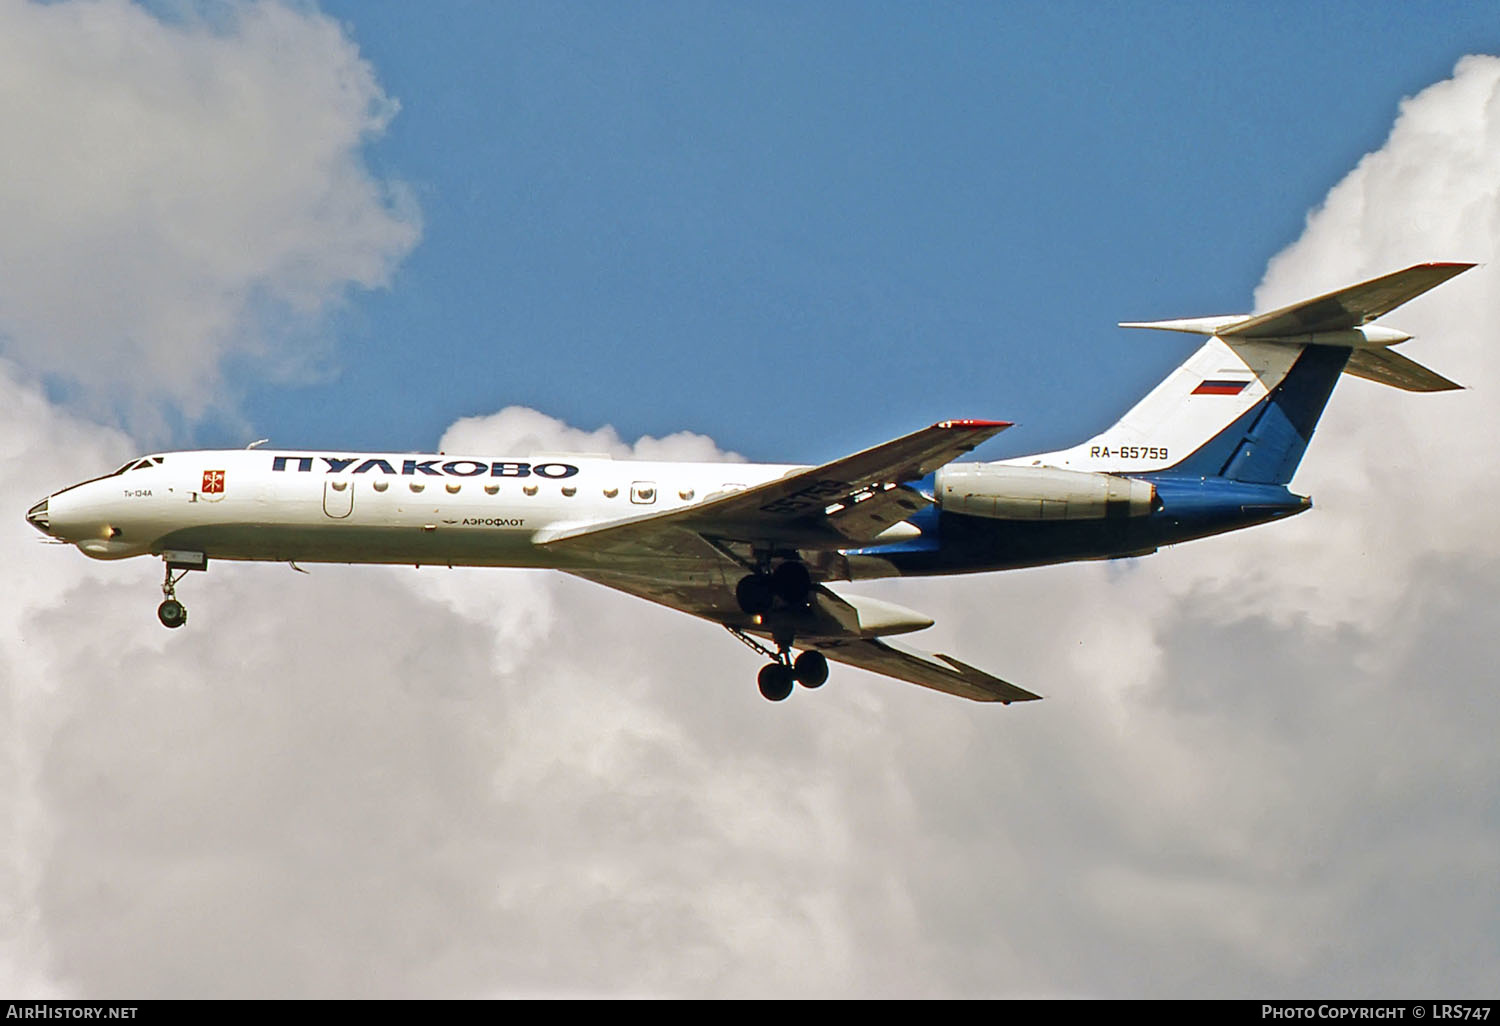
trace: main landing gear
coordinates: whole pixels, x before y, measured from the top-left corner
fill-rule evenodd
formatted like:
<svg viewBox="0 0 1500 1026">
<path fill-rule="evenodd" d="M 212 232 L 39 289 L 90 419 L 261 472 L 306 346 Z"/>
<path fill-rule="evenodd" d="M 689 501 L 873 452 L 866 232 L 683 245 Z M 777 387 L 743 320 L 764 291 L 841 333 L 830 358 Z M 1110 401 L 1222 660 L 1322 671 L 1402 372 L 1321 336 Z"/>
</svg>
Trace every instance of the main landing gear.
<svg viewBox="0 0 1500 1026">
<path fill-rule="evenodd" d="M 796 682 L 809 689 L 816 689 L 826 682 L 829 672 L 827 659 L 821 652 L 810 650 L 803 653 L 792 660 L 788 649 L 784 648 L 777 653 L 776 660 L 764 666 L 758 674 L 758 685 L 763 696 L 770 701 L 782 701 L 789 697 Z"/>
<path fill-rule="evenodd" d="M 767 560 L 760 569 L 742 578 L 736 586 L 736 599 L 742 611 L 756 618 L 757 625 L 780 602 L 793 617 L 809 610 L 816 586 L 806 565 L 796 560 L 785 560 L 770 571 Z M 827 658 L 819 652 L 810 650 L 793 659 L 791 653 L 792 635 L 790 631 L 777 630 L 774 634 L 776 646 L 774 651 L 737 628 L 729 627 L 731 633 L 748 646 L 772 660 L 758 673 L 758 685 L 763 696 L 772 701 L 784 701 L 798 683 L 809 689 L 821 686 L 828 678 Z"/>
<path fill-rule="evenodd" d="M 827 658 L 820 652 L 813 650 L 804 651 L 793 660 L 790 639 L 778 642 L 774 650 L 737 628 L 727 627 L 730 632 L 746 646 L 772 660 L 758 673 L 758 687 L 767 700 L 778 702 L 787 699 L 798 682 L 808 689 L 818 688 L 828 680 L 829 670 Z"/>
</svg>

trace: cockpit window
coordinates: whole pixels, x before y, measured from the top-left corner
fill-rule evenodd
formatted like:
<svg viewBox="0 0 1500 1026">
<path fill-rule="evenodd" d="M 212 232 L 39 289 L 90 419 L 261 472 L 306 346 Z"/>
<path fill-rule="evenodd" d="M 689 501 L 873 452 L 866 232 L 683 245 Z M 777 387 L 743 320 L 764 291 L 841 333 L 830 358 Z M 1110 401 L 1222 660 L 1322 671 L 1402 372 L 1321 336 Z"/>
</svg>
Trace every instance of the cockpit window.
<svg viewBox="0 0 1500 1026">
<path fill-rule="evenodd" d="M 118 476 L 128 471 L 151 468 L 163 464 L 165 458 L 161 456 L 152 456 L 144 458 L 133 458 L 113 472 L 104 477 Z"/>
<path fill-rule="evenodd" d="M 148 469 L 164 463 L 164 457 L 157 456 L 138 459 L 133 459 L 109 476 L 116 476 L 131 470 Z"/>
<path fill-rule="evenodd" d="M 123 474 L 134 470 L 153 467 L 164 463 L 164 456 L 150 456 L 144 458 L 136 457 L 128 461 L 113 472 L 73 484 L 55 494 L 60 494 L 82 486 Z"/>
</svg>

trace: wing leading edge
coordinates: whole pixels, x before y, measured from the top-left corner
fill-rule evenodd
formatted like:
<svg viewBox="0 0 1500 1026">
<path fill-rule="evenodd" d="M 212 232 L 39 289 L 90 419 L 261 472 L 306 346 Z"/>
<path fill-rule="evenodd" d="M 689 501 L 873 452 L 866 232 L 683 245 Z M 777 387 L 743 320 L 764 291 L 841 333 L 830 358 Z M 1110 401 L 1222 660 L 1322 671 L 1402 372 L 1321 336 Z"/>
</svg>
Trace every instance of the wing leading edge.
<svg viewBox="0 0 1500 1026">
<path fill-rule="evenodd" d="M 668 511 L 539 533 L 536 543 L 563 554 L 606 553 L 623 549 L 635 552 L 660 548 L 676 553 L 681 544 L 671 536 L 683 529 L 706 537 L 814 549 L 839 548 L 870 540 L 931 502 L 903 484 L 920 479 L 1011 426 L 1008 422 L 952 419 L 817 467 L 796 470 L 781 478 L 743 490 L 708 497 L 702 502 Z"/>
</svg>

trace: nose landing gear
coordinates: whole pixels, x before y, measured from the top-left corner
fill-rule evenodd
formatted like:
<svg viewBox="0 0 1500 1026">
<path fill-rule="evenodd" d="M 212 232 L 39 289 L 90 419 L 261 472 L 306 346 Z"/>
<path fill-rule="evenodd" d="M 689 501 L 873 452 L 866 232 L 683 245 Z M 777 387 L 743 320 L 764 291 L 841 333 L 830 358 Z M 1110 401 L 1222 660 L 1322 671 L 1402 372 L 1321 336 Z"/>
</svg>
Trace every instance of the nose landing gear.
<svg viewBox="0 0 1500 1026">
<path fill-rule="evenodd" d="M 187 618 L 187 611 L 184 605 L 176 599 L 175 584 L 189 571 L 185 569 L 177 570 L 174 576 L 174 567 L 169 562 L 166 567 L 165 576 L 162 586 L 164 598 L 157 611 L 159 620 L 167 628 L 177 628 L 183 626 Z"/>
<path fill-rule="evenodd" d="M 172 551 L 163 554 L 165 566 L 165 575 L 161 587 L 164 598 L 157 610 L 158 617 L 163 626 L 173 629 L 183 626 L 187 619 L 187 609 L 176 597 L 176 584 L 191 570 L 206 570 L 206 558 L 203 553 Z"/>
</svg>

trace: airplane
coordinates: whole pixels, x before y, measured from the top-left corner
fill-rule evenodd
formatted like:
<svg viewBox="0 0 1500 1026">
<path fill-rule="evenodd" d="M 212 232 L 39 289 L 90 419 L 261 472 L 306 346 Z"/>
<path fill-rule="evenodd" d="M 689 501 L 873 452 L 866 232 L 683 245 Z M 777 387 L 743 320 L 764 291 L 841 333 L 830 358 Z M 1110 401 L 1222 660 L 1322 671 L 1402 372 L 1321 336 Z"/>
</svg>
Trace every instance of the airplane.
<svg viewBox="0 0 1500 1026">
<path fill-rule="evenodd" d="M 772 702 L 825 683 L 832 660 L 971 700 L 1009 704 L 1041 697 L 950 655 L 925 653 L 893 639 L 932 626 L 933 619 L 886 601 L 838 594 L 830 583 L 893 577 L 968 574 L 1075 561 L 1137 557 L 1169 545 L 1290 517 L 1312 506 L 1288 487 L 1337 380 L 1344 372 L 1409 391 L 1434 392 L 1462 387 L 1392 349 L 1412 336 L 1369 322 L 1475 265 L 1424 263 L 1267 313 L 1120 324 L 1208 336 L 1201 347 L 1107 430 L 1069 449 L 990 462 L 954 462 L 1010 426 L 1006 421 L 953 418 L 819 466 L 629 461 L 599 455 L 539 453 L 516 456 L 278 451 L 263 449 L 170 452 L 134 458 L 110 474 L 64 488 L 32 506 L 25 518 L 43 533 L 100 560 L 152 555 L 166 564 L 158 620 L 171 629 L 187 622 L 175 587 L 187 573 L 219 560 L 356 563 L 551 568 L 715 622 L 767 660 L 757 677 L 760 692 Z"/>
</svg>

